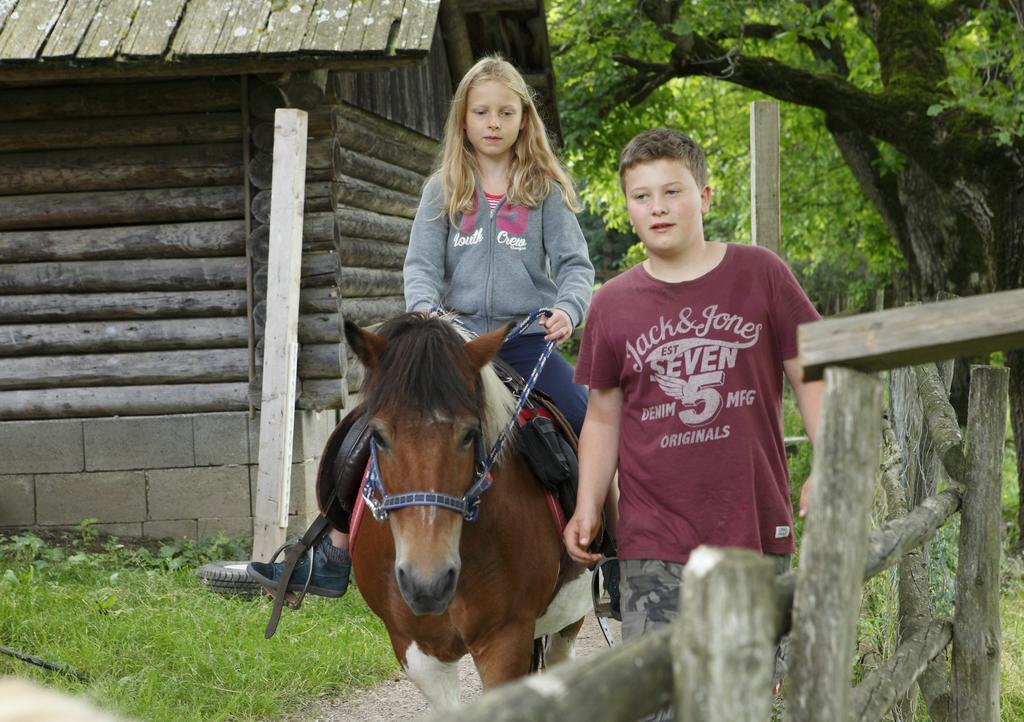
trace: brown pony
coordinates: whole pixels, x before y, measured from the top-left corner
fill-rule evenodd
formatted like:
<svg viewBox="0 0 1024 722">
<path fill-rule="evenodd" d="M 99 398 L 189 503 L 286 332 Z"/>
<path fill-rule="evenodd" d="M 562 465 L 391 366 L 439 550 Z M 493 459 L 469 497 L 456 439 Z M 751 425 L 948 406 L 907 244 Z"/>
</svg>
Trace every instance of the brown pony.
<svg viewBox="0 0 1024 722">
<path fill-rule="evenodd" d="M 352 555 L 358 588 L 371 609 L 385 622 L 397 659 L 435 709 L 459 704 L 457 660 L 470 653 L 486 690 L 529 672 L 535 638 L 549 634 L 548 663 L 572 656 L 573 644 L 589 602 L 589 573 L 566 556 L 543 491 L 510 437 L 493 468 L 493 485 L 480 496 L 475 519 L 471 507 L 458 508 L 478 478 L 480 462 L 514 411 L 515 401 L 489 364 L 501 346 L 508 327 L 469 341 L 445 320 L 408 313 L 386 323 L 376 335 L 346 322 L 347 341 L 367 370 L 363 391 L 375 448 L 370 464 L 379 470 L 380 486 L 376 513 L 356 513 L 353 519 Z M 383 511 L 383 499 L 406 501 Z"/>
</svg>

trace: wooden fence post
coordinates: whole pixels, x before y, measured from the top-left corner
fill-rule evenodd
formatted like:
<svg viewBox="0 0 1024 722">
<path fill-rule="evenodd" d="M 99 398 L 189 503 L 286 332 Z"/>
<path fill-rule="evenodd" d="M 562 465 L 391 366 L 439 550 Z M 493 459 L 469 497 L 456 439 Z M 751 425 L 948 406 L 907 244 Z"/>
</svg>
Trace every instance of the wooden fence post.
<svg viewBox="0 0 1024 722">
<path fill-rule="evenodd" d="M 288 521 L 298 350 L 298 317 L 308 117 L 306 111 L 278 108 L 275 113 L 272 190 L 267 288 L 267 317 L 264 338 L 263 379 L 261 396 L 259 465 L 254 513 L 253 559 L 268 559 L 286 539 Z"/>
<path fill-rule="evenodd" d="M 999 609 L 1000 497 L 1007 408 L 1008 369 L 974 365 L 971 372 L 967 440 L 967 470 L 961 515 L 959 555 L 953 641 L 952 692 L 956 721 L 997 722 L 1000 718 L 999 693 L 1000 629 Z"/>
<path fill-rule="evenodd" d="M 673 631 L 673 670 L 675 682 L 675 719 L 691 722 L 761 722 L 769 718 L 771 710 L 771 688 L 774 664 L 772 632 L 775 613 L 772 587 L 776 564 L 763 556 L 744 549 L 721 549 L 702 546 L 693 552 L 684 570 L 681 591 L 681 613 Z"/>
<path fill-rule="evenodd" d="M 878 379 L 847 369 L 832 367 L 825 370 L 826 389 L 814 459 L 808 517 L 805 527 L 794 602 L 791 653 L 791 683 L 787 693 L 787 721 L 844 720 L 849 713 L 853 652 L 856 641 L 856 624 L 860 601 L 872 494 L 879 458 L 882 387 Z"/>
<path fill-rule="evenodd" d="M 780 122 L 779 103 L 772 101 L 750 103 L 751 202 L 752 216 L 752 241 L 754 245 L 766 247 L 781 257 L 780 165 Z"/>
</svg>

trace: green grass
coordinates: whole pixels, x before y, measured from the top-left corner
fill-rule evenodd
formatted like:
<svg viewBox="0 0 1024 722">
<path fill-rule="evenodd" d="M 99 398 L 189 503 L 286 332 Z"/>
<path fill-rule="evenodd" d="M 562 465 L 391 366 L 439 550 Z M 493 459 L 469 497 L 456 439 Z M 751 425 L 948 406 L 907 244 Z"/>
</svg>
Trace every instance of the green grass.
<svg viewBox="0 0 1024 722">
<path fill-rule="evenodd" d="M 198 587 L 193 568 L 207 556 L 184 544 L 157 551 L 108 547 L 94 552 L 45 545 L 35 536 L 0 538 L 0 645 L 65 665 L 87 676 L 87 683 L 0 655 L 0 675 L 19 675 L 90 698 L 100 706 L 138 720 L 273 720 L 309 718 L 318 697 L 347 695 L 351 690 L 393 675 L 397 668 L 382 624 L 353 591 L 340 601 L 309 598 L 300 611 L 286 611 L 276 636 L 266 641 L 262 635 L 270 610 L 269 598 L 251 600 L 214 594 Z"/>
</svg>

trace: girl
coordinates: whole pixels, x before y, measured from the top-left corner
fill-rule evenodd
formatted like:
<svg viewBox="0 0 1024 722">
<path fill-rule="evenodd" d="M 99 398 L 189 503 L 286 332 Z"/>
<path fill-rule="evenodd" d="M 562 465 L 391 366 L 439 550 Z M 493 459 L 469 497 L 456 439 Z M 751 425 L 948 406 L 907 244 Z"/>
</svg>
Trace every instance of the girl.
<svg viewBox="0 0 1024 722">
<path fill-rule="evenodd" d="M 524 377 L 529 375 L 548 339 L 563 343 L 585 316 L 592 295 L 594 272 L 576 215 L 579 207 L 570 179 L 552 151 L 527 84 L 511 64 L 498 57 L 486 57 L 471 68 L 457 87 L 447 121 L 439 170 L 428 180 L 415 218 L 404 268 L 406 309 L 428 313 L 440 307 L 456 312 L 468 328 L 480 335 L 521 319 L 540 307 L 553 308 L 553 314 L 502 347 L 499 355 Z M 348 534 L 332 527 L 314 548 L 311 577 L 307 557 L 300 559 L 286 587 L 296 592 L 310 576 L 309 594 L 337 597 L 345 593 L 349 577 Z M 573 367 L 558 354 L 551 354 L 536 386 L 553 399 L 579 435 L 586 410 L 586 389 L 572 383 Z M 249 575 L 272 592 L 280 586 L 286 563 L 251 562 Z"/>
<path fill-rule="evenodd" d="M 406 309 L 427 312 L 439 307 L 457 312 L 465 325 L 478 334 L 495 330 L 510 321 L 518 321 L 539 307 L 553 308 L 553 315 L 502 348 L 499 355 L 525 377 L 529 375 L 547 340 L 562 344 L 585 316 L 592 294 L 594 273 L 585 241 L 574 213 L 580 209 L 570 179 L 552 151 L 528 87 L 514 66 L 498 57 L 487 57 L 475 64 L 462 79 L 454 95 L 446 127 L 440 168 L 426 185 L 415 219 L 404 267 Z M 536 385 L 553 399 L 579 434 L 586 408 L 586 389 L 572 383 L 573 368 L 560 356 L 553 353 Z"/>
</svg>

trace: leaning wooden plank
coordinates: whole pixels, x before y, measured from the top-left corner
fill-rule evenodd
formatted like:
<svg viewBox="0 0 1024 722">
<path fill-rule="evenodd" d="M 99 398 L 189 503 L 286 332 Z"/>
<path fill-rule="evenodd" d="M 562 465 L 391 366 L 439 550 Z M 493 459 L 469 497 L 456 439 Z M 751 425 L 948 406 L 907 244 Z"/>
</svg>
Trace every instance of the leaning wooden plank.
<svg viewBox="0 0 1024 722">
<path fill-rule="evenodd" d="M 103 148 L 14 153 L 2 157 L 6 165 L 0 176 L 0 195 L 51 194 L 63 191 L 69 192 L 210 186 L 242 185 L 241 143 L 187 146 L 150 146 L 120 149 L 116 152 Z"/>
<path fill-rule="evenodd" d="M 1001 511 L 1000 498 L 1007 415 L 1009 369 L 974 365 L 971 374 L 967 437 L 967 471 L 960 525 L 953 640 L 952 683 L 953 719 L 983 722 L 998 722 L 1000 718 L 1000 656 L 999 575 L 1001 532 Z"/>
<path fill-rule="evenodd" d="M 211 384 L 191 384 L 50 389 L 0 392 L 0 420 L 19 420 L 110 416 L 148 415 L 226 411 L 242 411 L 248 409 L 248 383 L 215 383 Z"/>
<path fill-rule="evenodd" d="M 840 365 L 866 371 L 872 371 L 1017 348 L 1024 346 L 1024 289 L 1013 290 L 884 311 L 802 325 L 799 329 L 799 348 L 804 380 L 820 379 L 825 366 Z"/>
<path fill-rule="evenodd" d="M 68 230 L 14 231 L 0 232 L 0 262 L 22 262 L 108 260 L 114 259 L 237 256 L 245 255 L 244 220 L 223 220 L 189 223 L 161 224 L 72 229 Z"/>
<path fill-rule="evenodd" d="M 246 262 L 244 257 L 224 257 L 220 258 L 136 259 L 125 261 L 79 261 L 7 264 L 0 266 L 0 292 L 14 294 L 46 292 L 151 291 L 236 289 L 245 287 Z"/>
<path fill-rule="evenodd" d="M 142 351 L 211 348 L 248 347 L 248 322 L 244 317 L 66 323 L 62 324 L 21 324 L 0 326 L 0 357 L 73 353 L 108 353 L 122 351 Z"/>
<path fill-rule="evenodd" d="M 157 318 L 188 318 L 244 315 L 246 311 L 245 290 L 238 290 L 98 293 L 0 295 L 0 324 L 58 322 L 93 320 L 115 320 Z M 311 308 L 310 312 L 322 311 L 322 308 Z"/>
<path fill-rule="evenodd" d="M 878 380 L 848 369 L 831 368 L 826 371 L 826 389 L 822 404 L 822 421 L 815 450 L 813 477 L 817 480 L 812 487 L 801 552 L 801 570 L 793 615 L 793 634 L 790 647 L 791 683 L 787 696 L 787 719 L 797 722 L 844 718 L 848 710 L 852 669 L 850 664 L 856 644 L 856 627 L 862 584 L 860 576 L 864 566 L 872 491 L 879 457 L 882 388 Z"/>
<path fill-rule="evenodd" d="M 240 111 L 240 83 L 237 78 L 229 77 L 76 86 L 75 93 L 68 93 L 66 86 L 0 89 L 0 120 L 22 120 L 68 118 L 76 120 L 89 117 L 137 116 L 143 108 L 149 116 L 170 113 L 233 111 Z"/>
<path fill-rule="evenodd" d="M 0 152 L 86 148 L 214 143 L 241 140 L 241 120 L 238 111 L 215 113 L 161 115 L 157 116 L 121 118 L 41 120 L 0 123 Z"/>
<path fill-rule="evenodd" d="M 283 543 L 287 532 L 297 371 L 302 219 L 307 133 L 307 113 L 297 110 L 281 109 L 276 112 L 274 150 L 270 253 L 267 294 L 269 312 L 265 332 L 266 345 L 262 373 L 259 467 L 254 504 L 254 528 L 253 559 L 269 559 L 276 548 Z"/>
<path fill-rule="evenodd" d="M 310 17 L 317 0 L 293 0 L 289 2 L 275 4 L 268 19 L 266 33 L 262 36 L 259 51 L 266 54 L 297 52 L 302 48 L 302 44 Z"/>
<path fill-rule="evenodd" d="M 12 230 L 88 226 L 150 222 L 176 222 L 238 218 L 244 216 L 243 189 L 239 185 L 201 188 L 174 188 L 151 190 L 0 196 L 0 230 Z"/>
<path fill-rule="evenodd" d="M 271 7 L 271 0 L 238 0 L 227 14 L 219 37 L 213 49 L 213 54 L 234 56 L 252 54 L 258 50 L 260 39 L 264 32 Z"/>
<path fill-rule="evenodd" d="M 172 44 L 173 55 L 184 56 L 193 56 L 208 55 L 214 51 L 229 9 L 224 0 L 191 0 L 187 5 Z M 238 0 L 229 0 L 229 6 L 233 7 Z"/>
<path fill-rule="evenodd" d="M 0 60 L 33 60 L 56 23 L 65 4 L 65 0 L 22 0 L 10 13 L 0 33 Z"/>
<path fill-rule="evenodd" d="M 113 58 L 117 53 L 135 16 L 140 0 L 101 0 L 101 4 L 77 52 L 77 57 L 83 59 Z"/>
<path fill-rule="evenodd" d="M 160 0 L 160 2 L 142 2 L 130 29 L 121 47 L 121 55 L 130 58 L 158 58 L 163 56 L 174 33 L 178 26 L 186 0 Z"/>
<path fill-rule="evenodd" d="M 73 57 L 81 44 L 87 30 L 94 19 L 100 0 L 68 0 L 44 47 L 41 57 L 48 60 Z"/>
<path fill-rule="evenodd" d="M 323 106 L 312 110 L 306 110 L 309 114 L 309 124 L 308 131 L 310 140 L 333 136 L 333 110 L 328 106 Z M 251 135 L 254 146 L 260 150 L 271 150 L 273 146 L 273 122 L 262 122 L 252 125 Z M 253 86 L 266 86 L 266 83 L 254 83 Z M 253 101 L 250 97 L 250 106 Z"/>
<path fill-rule="evenodd" d="M 934 445 L 934 452 L 955 484 L 962 484 L 966 468 L 964 454 L 962 448 L 962 438 L 955 412 L 949 401 L 949 392 L 934 362 L 913 367 L 917 389 L 927 422 L 929 434 Z"/>
<path fill-rule="evenodd" d="M 424 54 L 429 51 L 440 3 L 435 0 L 406 0 L 404 11 L 397 37 L 396 51 L 401 54 L 415 53 Z"/>
<path fill-rule="evenodd" d="M 248 381 L 249 373 L 248 349 L 244 348 L 152 351 L 127 353 L 58 355 L 7 358 L 0 366 L 0 390 L 66 387 L 110 386 L 115 385 L 232 382 Z"/>
<path fill-rule="evenodd" d="M 861 681 L 854 689 L 851 701 L 852 715 L 847 718 L 856 722 L 875 722 L 883 718 L 885 714 L 912 686 L 925 669 L 930 661 L 949 645 L 952 638 L 952 623 L 944 620 L 935 620 L 917 630 L 908 638 L 903 640 L 893 655 Z"/>
</svg>

